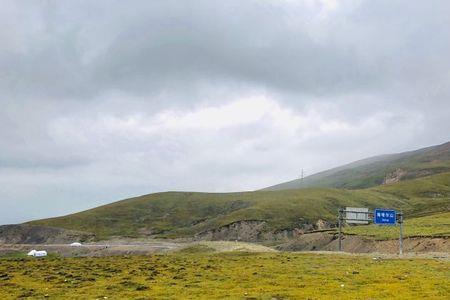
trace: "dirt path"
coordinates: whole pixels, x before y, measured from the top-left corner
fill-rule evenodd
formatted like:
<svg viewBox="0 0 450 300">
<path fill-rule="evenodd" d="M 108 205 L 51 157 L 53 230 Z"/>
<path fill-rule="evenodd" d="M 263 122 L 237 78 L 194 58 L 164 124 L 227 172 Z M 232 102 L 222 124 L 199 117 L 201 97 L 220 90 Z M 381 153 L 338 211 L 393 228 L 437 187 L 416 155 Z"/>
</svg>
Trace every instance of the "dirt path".
<svg viewBox="0 0 450 300">
<path fill-rule="evenodd" d="M 17 251 L 27 252 L 33 249 L 40 250 L 45 250 L 50 253 L 54 253 L 64 257 L 81 256 L 102 256 L 117 255 L 140 254 L 145 254 L 168 251 L 174 250 L 183 247 L 185 244 L 180 243 L 161 241 L 156 241 L 138 242 L 132 243 L 128 242 L 122 243 L 116 241 L 111 243 L 105 242 L 84 244 L 79 247 L 72 247 L 67 244 L 0 244 L 0 254 Z"/>
<path fill-rule="evenodd" d="M 14 252 L 21 252 L 26 253 L 31 250 L 44 250 L 64 257 L 87 256 L 136 255 L 176 251 L 186 247 L 200 244 L 208 247 L 217 252 L 237 251 L 254 252 L 297 251 L 317 253 L 335 254 L 338 247 L 335 235 L 327 233 L 313 233 L 303 235 L 286 243 L 271 247 L 267 247 L 260 244 L 243 242 L 225 241 L 199 241 L 195 242 L 183 240 L 160 240 L 138 239 L 116 239 L 94 243 L 87 243 L 79 247 L 72 247 L 68 244 L 0 244 L 0 256 Z M 398 258 L 398 240 L 377 241 L 364 239 L 356 236 L 346 236 L 343 242 L 343 251 L 344 255 L 350 254 L 355 255 L 366 255 L 384 258 Z M 450 259 L 450 239 L 434 238 L 412 238 L 404 240 L 404 255 L 400 258 L 429 258 Z"/>
<path fill-rule="evenodd" d="M 128 255 L 143 255 L 153 253 L 157 253 L 175 251 L 179 250 L 183 248 L 195 245 L 203 245 L 208 247 L 217 252 L 240 251 L 249 252 L 276 252 L 277 250 L 254 243 L 223 241 L 208 241 L 194 242 L 176 241 L 148 240 L 122 240 L 118 239 L 106 242 L 98 243 L 92 243 L 84 244 L 79 247 L 72 247 L 67 244 L 0 244 L 0 255 L 15 252 L 27 252 L 33 249 L 38 250 L 45 250 L 50 253 L 54 253 L 65 257 L 84 256 L 88 257 L 93 256 Z"/>
</svg>

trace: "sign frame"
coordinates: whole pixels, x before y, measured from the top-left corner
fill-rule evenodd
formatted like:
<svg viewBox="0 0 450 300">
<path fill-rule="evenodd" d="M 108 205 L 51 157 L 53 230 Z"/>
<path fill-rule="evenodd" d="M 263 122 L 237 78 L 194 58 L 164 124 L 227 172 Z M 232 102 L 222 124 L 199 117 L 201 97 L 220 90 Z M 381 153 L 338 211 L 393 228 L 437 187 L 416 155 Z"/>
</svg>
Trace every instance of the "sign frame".
<svg viewBox="0 0 450 300">
<path fill-rule="evenodd" d="M 362 217 L 358 216 L 353 217 L 351 214 L 349 215 L 346 213 L 366 214 L 366 220 L 373 223 L 378 225 L 399 226 L 399 255 L 403 255 L 403 231 L 404 215 L 402 211 L 398 211 L 394 209 L 381 209 L 377 208 L 372 211 L 362 211 L 363 208 L 359 208 L 347 207 L 353 210 L 349 210 L 342 208 L 338 208 L 338 251 L 342 251 L 342 245 L 343 235 L 342 228 L 345 222 L 352 221 L 362 221 Z M 387 222 L 376 222 L 375 219 L 377 218 L 376 214 L 378 211 L 383 213 L 389 212 L 389 216 Z M 392 212 L 393 216 L 390 216 Z"/>
</svg>

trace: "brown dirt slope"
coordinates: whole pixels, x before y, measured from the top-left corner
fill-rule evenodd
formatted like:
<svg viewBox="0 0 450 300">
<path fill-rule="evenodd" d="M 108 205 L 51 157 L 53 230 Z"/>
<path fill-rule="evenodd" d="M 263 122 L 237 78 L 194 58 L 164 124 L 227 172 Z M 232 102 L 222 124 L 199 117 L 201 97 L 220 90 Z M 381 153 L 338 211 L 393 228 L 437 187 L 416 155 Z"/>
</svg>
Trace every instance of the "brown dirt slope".
<svg viewBox="0 0 450 300">
<path fill-rule="evenodd" d="M 34 244 L 57 243 L 69 243 L 77 241 L 80 242 L 90 241 L 94 239 L 94 234 L 72 230 L 68 230 L 60 228 L 50 227 L 37 225 L 21 224 L 15 225 L 4 225 L 0 226 L 0 243 L 9 244 Z"/>
<path fill-rule="evenodd" d="M 277 250 L 286 251 L 336 251 L 338 247 L 337 233 L 318 232 L 316 233 L 304 234 L 286 243 L 281 244 L 276 247 Z M 344 236 L 343 243 L 343 251 L 355 253 L 368 253 L 372 252 L 385 253 L 397 253 L 399 248 L 399 243 L 398 239 L 378 241 L 350 235 L 351 236 Z M 408 238 L 404 239 L 404 252 L 424 253 L 425 252 L 450 252 L 450 238 L 430 238 L 422 237 L 420 238 Z"/>
</svg>

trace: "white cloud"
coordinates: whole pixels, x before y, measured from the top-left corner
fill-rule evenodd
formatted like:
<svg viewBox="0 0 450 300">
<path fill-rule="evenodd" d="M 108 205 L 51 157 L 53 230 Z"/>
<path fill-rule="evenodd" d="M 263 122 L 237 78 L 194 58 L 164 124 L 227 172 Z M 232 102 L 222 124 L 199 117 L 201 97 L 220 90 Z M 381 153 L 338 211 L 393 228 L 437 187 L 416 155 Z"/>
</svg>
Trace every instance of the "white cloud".
<svg viewBox="0 0 450 300">
<path fill-rule="evenodd" d="M 121 0 L 112 5 L 107 1 L 50 1 L 25 4 L 18 1 L 3 1 L 0 16 L 0 202 L 0 219 L 8 222 L 82 209 L 133 195 L 168 190 L 226 191 L 255 189 L 297 177 L 302 167 L 308 174 L 372 155 L 404 151 L 442 142 L 448 139 L 450 46 L 448 35 L 450 7 L 446 1 L 433 4 L 416 1 L 302 0 L 294 1 L 222 1 L 200 0 L 183 3 L 171 1 L 136 1 L 131 5 Z M 44 209 L 32 204 L 44 201 Z"/>
<path fill-rule="evenodd" d="M 262 126 L 268 131 L 291 138 L 307 138 L 319 135 L 355 130 L 352 125 L 336 116 L 332 118 L 323 116 L 317 108 L 309 108 L 303 112 L 292 110 L 266 95 L 254 95 L 237 99 L 226 104 L 215 106 L 203 106 L 188 110 L 175 109 L 171 110 L 165 110 L 151 114 L 141 112 L 121 115 L 104 113 L 99 113 L 92 116 L 91 112 L 86 116 L 79 115 L 62 117 L 52 121 L 49 127 L 49 135 L 58 143 L 74 146 L 86 144 L 90 147 L 94 144 L 100 145 L 105 141 L 120 143 L 121 138 L 130 141 L 143 142 L 155 136 L 162 137 L 178 136 L 182 135 L 193 136 L 200 134 L 215 134 L 232 129 L 236 130 L 250 126 Z M 358 129 L 362 128 L 358 124 Z"/>
</svg>

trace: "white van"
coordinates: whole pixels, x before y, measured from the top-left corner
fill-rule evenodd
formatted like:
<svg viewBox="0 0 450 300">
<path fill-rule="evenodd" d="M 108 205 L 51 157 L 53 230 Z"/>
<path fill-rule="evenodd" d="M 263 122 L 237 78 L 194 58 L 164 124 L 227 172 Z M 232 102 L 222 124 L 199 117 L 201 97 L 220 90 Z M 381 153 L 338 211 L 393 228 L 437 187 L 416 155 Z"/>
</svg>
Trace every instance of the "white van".
<svg viewBox="0 0 450 300">
<path fill-rule="evenodd" d="M 34 250 L 32 250 L 26 254 L 29 256 L 38 257 L 43 257 L 47 256 L 47 251 L 43 250 L 42 251 L 38 251 L 33 249 Z"/>
</svg>

